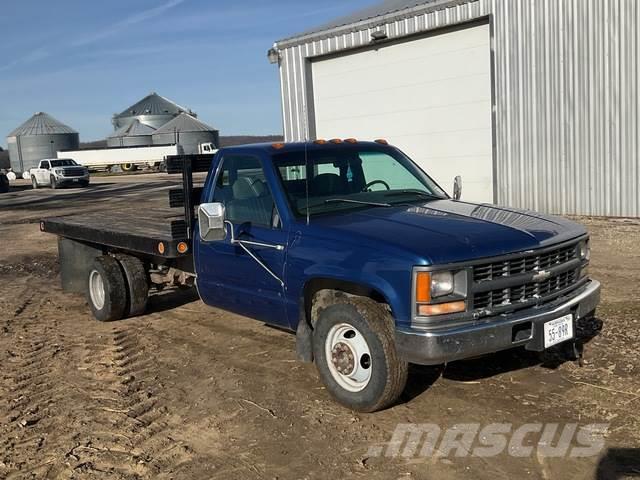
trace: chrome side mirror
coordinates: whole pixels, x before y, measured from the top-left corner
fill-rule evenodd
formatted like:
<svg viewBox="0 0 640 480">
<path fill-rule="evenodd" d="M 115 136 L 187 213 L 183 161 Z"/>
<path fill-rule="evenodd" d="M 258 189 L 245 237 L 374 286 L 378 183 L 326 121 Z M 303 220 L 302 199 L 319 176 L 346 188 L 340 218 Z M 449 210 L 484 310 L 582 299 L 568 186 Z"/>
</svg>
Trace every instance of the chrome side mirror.
<svg viewBox="0 0 640 480">
<path fill-rule="evenodd" d="M 207 242 L 214 241 L 220 241 L 226 239 L 225 216 L 225 206 L 221 203 L 209 203 L 200 205 L 198 211 L 199 233 L 202 240 Z"/>
<path fill-rule="evenodd" d="M 454 200 L 458 200 L 461 198 L 462 190 L 462 180 L 461 176 L 456 176 L 454 179 L 453 196 Z"/>
</svg>

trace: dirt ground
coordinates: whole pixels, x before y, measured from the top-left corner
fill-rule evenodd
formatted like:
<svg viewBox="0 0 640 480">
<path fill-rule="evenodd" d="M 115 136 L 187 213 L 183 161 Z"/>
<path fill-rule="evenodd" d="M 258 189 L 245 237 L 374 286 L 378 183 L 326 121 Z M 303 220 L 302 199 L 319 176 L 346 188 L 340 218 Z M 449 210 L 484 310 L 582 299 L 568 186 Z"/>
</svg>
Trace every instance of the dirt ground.
<svg viewBox="0 0 640 480">
<path fill-rule="evenodd" d="M 318 380 L 314 366 L 295 361 L 294 336 L 248 319 L 204 306 L 191 291 L 168 291 L 153 295 L 148 315 L 114 323 L 92 321 L 85 299 L 60 291 L 55 238 L 38 231 L 39 218 L 109 207 L 116 215 L 119 207 L 147 204 L 161 197 L 172 182 L 162 175 L 98 178 L 89 190 L 30 191 L 25 185 L 0 198 L 0 478 L 64 478 L 289 479 L 368 478 L 557 479 L 634 478 L 640 477 L 640 321 L 640 220 L 580 219 L 591 231 L 593 249 L 591 275 L 603 283 L 603 300 L 597 317 L 605 323 L 602 332 L 587 345 L 584 366 L 516 350 L 436 368 L 412 367 L 408 386 L 399 405 L 375 414 L 354 414 L 333 402 Z M 573 423 L 610 423 L 605 449 L 597 456 L 584 458 L 513 457 L 505 453 L 491 458 L 458 457 L 392 458 L 371 456 L 369 447 L 389 443 L 397 423 L 435 423 L 443 429 L 462 423 L 513 423 L 516 427 L 528 422 Z"/>
</svg>

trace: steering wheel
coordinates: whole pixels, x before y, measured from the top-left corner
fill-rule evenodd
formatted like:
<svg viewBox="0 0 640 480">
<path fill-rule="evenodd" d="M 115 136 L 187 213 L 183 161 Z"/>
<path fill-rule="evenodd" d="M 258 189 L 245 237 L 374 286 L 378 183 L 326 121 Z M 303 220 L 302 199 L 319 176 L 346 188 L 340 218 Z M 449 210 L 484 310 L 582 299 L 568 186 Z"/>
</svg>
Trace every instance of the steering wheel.
<svg viewBox="0 0 640 480">
<path fill-rule="evenodd" d="M 375 180 L 366 184 L 365 189 L 365 191 L 370 191 L 370 187 L 377 184 L 382 184 L 387 190 L 391 190 L 391 189 L 388 183 L 383 180 Z"/>
</svg>

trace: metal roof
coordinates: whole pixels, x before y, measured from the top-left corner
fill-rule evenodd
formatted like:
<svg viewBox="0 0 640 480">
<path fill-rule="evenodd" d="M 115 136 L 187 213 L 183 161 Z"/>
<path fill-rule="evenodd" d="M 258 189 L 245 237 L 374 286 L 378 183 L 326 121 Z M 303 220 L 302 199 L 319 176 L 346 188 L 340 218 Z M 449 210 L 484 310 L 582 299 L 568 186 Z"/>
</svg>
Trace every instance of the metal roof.
<svg viewBox="0 0 640 480">
<path fill-rule="evenodd" d="M 132 123 L 125 126 L 117 130 L 107 138 L 114 138 L 136 136 L 148 136 L 152 135 L 156 130 L 152 127 L 143 123 L 136 119 Z"/>
<path fill-rule="evenodd" d="M 182 113 L 155 131 L 154 134 L 162 134 L 178 132 L 208 132 L 215 131 L 218 130 L 196 119 L 192 116 L 186 113 Z"/>
<path fill-rule="evenodd" d="M 181 106 L 172 101 L 153 92 L 141 100 L 127 108 L 119 114 L 114 115 L 114 118 L 124 118 L 142 115 L 159 115 L 174 114 L 176 115 L 185 112 L 195 115 L 190 109 Z"/>
<path fill-rule="evenodd" d="M 285 44 L 294 43 L 323 34 L 327 34 L 345 29 L 357 27 L 366 28 L 373 26 L 384 18 L 400 16 L 411 16 L 415 13 L 421 12 L 426 9 L 436 9 L 461 3 L 467 3 L 472 0 L 386 0 L 371 6 L 360 10 L 309 30 L 278 41 L 276 44 Z"/>
<path fill-rule="evenodd" d="M 37 112 L 27 121 L 8 134 L 8 137 L 41 135 L 58 134 L 77 134 L 78 132 L 66 125 L 62 123 L 46 113 L 42 112 Z"/>
</svg>

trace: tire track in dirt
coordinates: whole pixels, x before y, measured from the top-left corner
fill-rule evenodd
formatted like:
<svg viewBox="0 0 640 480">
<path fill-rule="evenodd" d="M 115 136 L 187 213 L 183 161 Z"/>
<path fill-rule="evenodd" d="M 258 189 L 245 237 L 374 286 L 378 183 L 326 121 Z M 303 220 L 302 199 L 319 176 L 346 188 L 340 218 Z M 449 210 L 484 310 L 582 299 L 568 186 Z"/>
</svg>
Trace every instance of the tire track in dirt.
<svg viewBox="0 0 640 480">
<path fill-rule="evenodd" d="M 179 440 L 180 423 L 166 405 L 153 346 L 145 338 L 145 328 L 124 323 L 109 325 L 94 323 L 88 318 L 80 320 L 68 310 L 55 302 L 56 288 L 52 293 L 47 285 L 32 285 L 30 295 L 21 294 L 17 297 L 3 296 L 3 310 L 11 312 L 11 323 L 3 326 L 12 330 L 12 342 L 0 353 L 3 363 L 0 401 L 0 478 L 49 477 L 93 478 L 97 475 L 108 478 L 152 478 L 166 472 L 176 472 L 191 461 L 194 453 L 189 446 Z M 75 321 L 89 322 L 79 329 Z M 65 321 L 65 316 L 71 317 L 74 321 Z"/>
<path fill-rule="evenodd" d="M 58 400 L 64 397 L 65 392 L 55 379 L 55 365 L 59 356 L 63 355 L 64 336 L 57 331 L 57 322 L 36 322 L 36 335 L 30 325 L 39 317 L 30 310 L 33 306 L 36 313 L 48 303 L 47 298 L 35 303 L 36 291 L 28 295 L 19 295 L 22 299 L 14 310 L 12 321 L 23 330 L 16 340 L 10 347 L 2 378 L 5 386 L 0 403 L 3 407 L 2 427 L 0 431 L 0 446 L 4 455 L 0 466 L 0 474 L 7 472 L 12 479 L 12 472 L 24 470 L 29 465 L 28 469 L 23 474 L 30 473 L 35 475 L 47 472 L 51 464 L 46 460 L 42 463 L 33 460 L 43 458 L 42 452 L 49 440 L 49 435 L 43 434 L 55 414 L 55 406 Z"/>
</svg>

